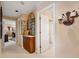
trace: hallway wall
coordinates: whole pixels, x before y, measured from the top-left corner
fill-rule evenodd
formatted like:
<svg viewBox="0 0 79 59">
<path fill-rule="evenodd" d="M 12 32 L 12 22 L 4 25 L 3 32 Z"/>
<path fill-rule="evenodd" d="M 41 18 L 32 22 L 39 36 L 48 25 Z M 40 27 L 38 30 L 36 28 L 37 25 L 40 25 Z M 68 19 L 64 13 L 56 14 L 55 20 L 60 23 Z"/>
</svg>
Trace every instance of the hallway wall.
<svg viewBox="0 0 79 59">
<path fill-rule="evenodd" d="M 79 57 L 79 35 L 78 37 L 79 33 L 79 17 L 77 18 L 75 18 L 75 20 L 74 24 L 70 26 L 66 26 L 62 24 L 59 24 L 58 20 L 61 15 L 62 14 L 68 12 L 66 11 L 71 11 L 72 12 L 74 10 L 78 11 L 79 14 L 79 9 L 78 5 L 79 7 L 79 2 L 56 2 L 56 7 L 55 5 L 56 11 L 55 10 L 56 14 L 56 39 L 55 43 L 56 47 L 55 45 L 56 48 L 55 49 L 56 57 Z"/>
<path fill-rule="evenodd" d="M 1 56 L 1 52 L 2 48 L 1 43 L 2 43 L 2 39 L 0 37 L 0 58 Z M 1 6 L 1 1 L 0 3 L 0 8 Z"/>
<path fill-rule="evenodd" d="M 1 56 L 1 38 L 0 40 L 0 58 Z"/>
</svg>

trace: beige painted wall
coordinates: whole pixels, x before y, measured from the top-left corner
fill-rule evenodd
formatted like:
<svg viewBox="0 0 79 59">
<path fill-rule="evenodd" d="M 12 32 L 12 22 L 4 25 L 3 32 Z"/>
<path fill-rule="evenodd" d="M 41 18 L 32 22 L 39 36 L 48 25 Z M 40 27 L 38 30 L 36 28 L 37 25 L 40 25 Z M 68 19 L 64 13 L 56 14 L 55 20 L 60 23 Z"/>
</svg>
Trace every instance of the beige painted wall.
<svg viewBox="0 0 79 59">
<path fill-rule="evenodd" d="M 1 44 L 1 38 L 0 41 L 0 58 L 1 56 L 1 47 L 2 49 Z M 0 3 L 0 8 L 1 6 L 1 1 Z"/>
<path fill-rule="evenodd" d="M 55 6 L 56 10 L 56 39 L 55 43 L 56 47 L 55 45 L 56 49 L 55 51 L 56 57 L 79 57 L 79 25 L 78 27 L 79 23 L 79 17 L 77 18 L 75 18 L 75 20 L 74 24 L 70 26 L 66 26 L 62 24 L 59 24 L 58 20 L 62 13 L 65 13 L 67 11 L 73 11 L 74 9 L 79 12 L 79 2 L 56 2 L 56 8 Z"/>
<path fill-rule="evenodd" d="M 1 56 L 1 38 L 0 40 L 0 58 Z"/>
</svg>

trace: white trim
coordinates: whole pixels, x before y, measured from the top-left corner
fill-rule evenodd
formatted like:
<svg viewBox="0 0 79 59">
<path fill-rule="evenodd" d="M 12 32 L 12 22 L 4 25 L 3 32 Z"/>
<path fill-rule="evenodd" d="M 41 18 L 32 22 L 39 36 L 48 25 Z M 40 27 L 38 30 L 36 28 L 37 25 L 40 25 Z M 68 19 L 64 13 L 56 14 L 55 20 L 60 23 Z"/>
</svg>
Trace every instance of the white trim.
<svg viewBox="0 0 79 59">
<path fill-rule="evenodd" d="M 36 14 L 35 12 L 36 18 L 35 22 L 36 26 L 35 24 L 36 28 L 35 26 L 36 30 L 36 36 L 35 34 L 36 38 L 36 53 L 40 54 L 40 50 L 39 43 L 39 13 L 36 9 Z"/>
<path fill-rule="evenodd" d="M 53 3 L 46 7 L 41 10 L 37 11 L 40 13 L 52 7 L 53 5 L 54 7 L 54 1 Z"/>
<path fill-rule="evenodd" d="M 53 7 L 53 19 L 55 28 L 54 31 L 54 36 L 53 45 L 54 51 L 53 49 L 54 56 L 55 58 L 55 46 L 56 34 L 56 9 L 55 11 L 56 7 L 55 9 L 56 5 L 55 7 L 56 4 L 54 2 Z"/>
<path fill-rule="evenodd" d="M 55 35 L 56 31 L 56 19 L 55 21 L 56 16 L 54 15 L 56 15 L 55 11 L 56 13 L 55 8 L 55 3 L 53 3 L 48 6 L 38 11 L 39 16 L 41 13 L 42 12 L 52 7 L 53 7 L 53 19 L 55 28 L 54 31 L 55 36 L 54 34 L 53 47 L 52 45 L 53 48 L 53 53 L 55 58 L 55 45 L 56 33 Z"/>
</svg>

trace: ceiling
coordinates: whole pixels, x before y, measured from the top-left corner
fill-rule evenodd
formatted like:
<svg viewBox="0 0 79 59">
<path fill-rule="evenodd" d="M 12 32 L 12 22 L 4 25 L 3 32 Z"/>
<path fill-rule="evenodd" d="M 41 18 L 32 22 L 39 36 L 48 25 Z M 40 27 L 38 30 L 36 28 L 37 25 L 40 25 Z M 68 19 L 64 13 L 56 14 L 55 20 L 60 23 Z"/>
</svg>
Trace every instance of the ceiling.
<svg viewBox="0 0 79 59">
<path fill-rule="evenodd" d="M 18 16 L 24 13 L 28 13 L 34 10 L 38 9 L 38 10 L 43 8 L 47 6 L 53 2 L 51 1 L 3 1 L 2 3 L 1 1 L 3 13 L 3 16 Z M 18 12 L 15 11 L 18 10 Z"/>
</svg>

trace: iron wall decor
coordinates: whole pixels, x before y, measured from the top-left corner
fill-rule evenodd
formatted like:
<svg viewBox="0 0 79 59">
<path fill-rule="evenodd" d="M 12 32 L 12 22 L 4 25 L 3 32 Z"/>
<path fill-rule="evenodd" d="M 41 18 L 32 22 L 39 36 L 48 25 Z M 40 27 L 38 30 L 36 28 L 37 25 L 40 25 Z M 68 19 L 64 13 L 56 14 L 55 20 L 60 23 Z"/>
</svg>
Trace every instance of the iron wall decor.
<svg viewBox="0 0 79 59">
<path fill-rule="evenodd" d="M 61 19 L 58 19 L 60 24 L 63 24 L 69 26 L 73 24 L 75 20 L 75 18 L 79 16 L 77 11 L 73 10 L 72 12 L 68 11 L 64 14 L 63 13 Z"/>
</svg>

